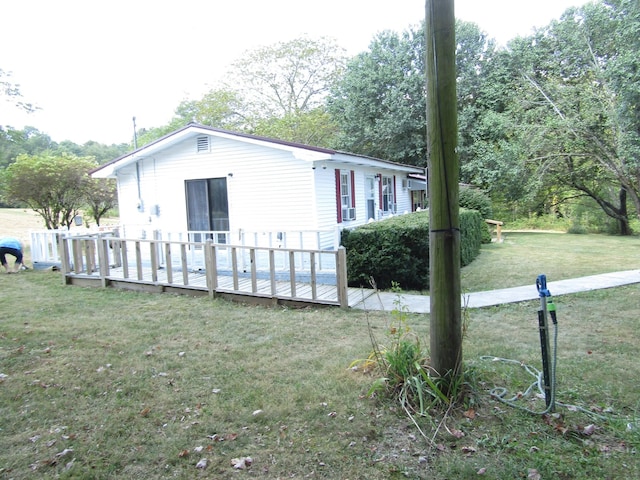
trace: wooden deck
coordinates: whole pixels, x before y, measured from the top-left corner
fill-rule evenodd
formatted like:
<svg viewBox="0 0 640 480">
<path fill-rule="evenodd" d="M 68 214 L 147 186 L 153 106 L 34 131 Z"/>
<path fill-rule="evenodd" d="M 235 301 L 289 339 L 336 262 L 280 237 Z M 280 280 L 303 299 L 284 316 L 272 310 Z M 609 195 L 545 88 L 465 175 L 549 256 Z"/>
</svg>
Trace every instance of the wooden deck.
<svg viewBox="0 0 640 480">
<path fill-rule="evenodd" d="M 255 292 L 250 278 L 243 278 L 238 281 L 237 288 L 234 288 L 233 276 L 218 275 L 218 287 L 213 296 L 245 303 L 273 305 L 308 306 L 339 306 L 336 286 L 323 284 L 315 285 L 314 295 L 312 283 L 275 281 L 276 294 L 272 294 L 270 280 L 258 279 L 255 285 Z M 139 280 L 124 277 L 122 268 L 112 269 L 105 282 L 96 272 L 91 273 L 69 274 L 65 276 L 66 284 L 71 285 L 120 288 L 119 289 L 157 293 L 169 293 L 196 296 L 205 296 L 210 295 L 205 272 L 188 272 L 188 281 L 186 285 L 182 282 L 167 282 L 166 274 L 159 272 L 157 281 Z M 348 306 L 352 307 L 362 302 L 375 292 L 371 289 L 348 288 Z M 144 273 L 146 278 L 150 277 L 151 269 L 146 269 Z"/>
<path fill-rule="evenodd" d="M 71 240 L 61 239 L 65 284 L 116 288 L 139 291 L 220 297 L 240 302 L 273 305 L 310 306 L 308 305 L 351 307 L 362 302 L 374 292 L 370 289 L 346 288 L 346 255 L 343 248 L 337 251 L 288 250 L 211 244 L 189 244 L 185 242 L 167 242 L 105 238 L 98 236 Z M 186 251 L 196 246 L 202 253 L 198 267 L 191 266 Z M 332 269 L 323 268 L 323 264 L 335 265 Z M 178 258 L 172 258 L 172 252 L 179 253 Z M 320 260 L 328 255 L 332 261 Z"/>
</svg>

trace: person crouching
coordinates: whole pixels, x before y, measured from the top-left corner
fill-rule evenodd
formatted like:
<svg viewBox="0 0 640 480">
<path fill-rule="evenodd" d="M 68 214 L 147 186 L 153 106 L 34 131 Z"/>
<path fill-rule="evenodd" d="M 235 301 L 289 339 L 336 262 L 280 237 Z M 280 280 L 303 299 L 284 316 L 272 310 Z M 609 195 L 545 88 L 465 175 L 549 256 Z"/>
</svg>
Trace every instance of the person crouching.
<svg viewBox="0 0 640 480">
<path fill-rule="evenodd" d="M 0 238 L 0 262 L 5 269 L 7 273 L 17 273 L 20 269 L 23 263 L 23 250 L 21 242 L 18 239 L 10 237 Z M 10 269 L 6 256 L 7 255 L 15 256 L 15 261 L 13 270 Z"/>
</svg>

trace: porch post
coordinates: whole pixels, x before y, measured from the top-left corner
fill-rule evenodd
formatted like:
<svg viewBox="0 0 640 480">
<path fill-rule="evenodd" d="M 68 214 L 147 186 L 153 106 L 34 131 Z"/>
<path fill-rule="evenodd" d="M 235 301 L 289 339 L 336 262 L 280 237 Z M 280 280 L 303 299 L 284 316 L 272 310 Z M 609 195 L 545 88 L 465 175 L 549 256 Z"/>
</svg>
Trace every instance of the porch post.
<svg viewBox="0 0 640 480">
<path fill-rule="evenodd" d="M 337 251 L 336 258 L 336 280 L 338 301 L 341 308 L 348 308 L 349 305 L 348 298 L 347 269 L 347 264 L 346 249 L 344 246 L 340 246 Z"/>
<path fill-rule="evenodd" d="M 210 298 L 215 298 L 217 286 L 217 270 L 215 248 L 212 239 L 207 239 L 207 240 L 204 246 L 204 255 L 206 279 L 208 292 Z"/>
<path fill-rule="evenodd" d="M 104 238 L 101 234 L 99 234 L 97 240 L 98 257 L 99 267 L 99 273 L 101 281 L 101 286 L 106 288 L 107 284 L 107 278 L 109 275 L 109 267 L 108 244 L 108 240 Z"/>
<path fill-rule="evenodd" d="M 71 271 L 70 259 L 69 252 L 69 240 L 61 234 L 57 234 L 58 243 L 59 255 L 61 263 L 61 269 L 63 276 L 63 284 L 66 285 L 67 284 L 66 277 Z"/>
</svg>

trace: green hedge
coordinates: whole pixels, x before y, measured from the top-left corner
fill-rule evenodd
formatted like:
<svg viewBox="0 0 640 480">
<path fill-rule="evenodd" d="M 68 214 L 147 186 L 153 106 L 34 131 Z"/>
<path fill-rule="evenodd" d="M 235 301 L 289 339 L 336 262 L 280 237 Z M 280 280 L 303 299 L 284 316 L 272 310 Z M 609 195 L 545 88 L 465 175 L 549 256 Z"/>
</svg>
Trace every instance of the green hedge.
<svg viewBox="0 0 640 480">
<path fill-rule="evenodd" d="M 343 230 L 341 242 L 347 251 L 348 279 L 350 286 L 370 287 L 370 278 L 374 279 L 378 288 L 385 289 L 391 288 L 392 282 L 397 282 L 404 289 L 426 290 L 429 286 L 429 213 L 424 211 L 399 216 L 379 222 L 375 222 L 350 230 Z M 482 241 L 482 232 L 487 227 L 479 211 L 461 209 L 460 214 L 461 242 L 461 266 L 467 265 L 479 254 Z"/>
</svg>

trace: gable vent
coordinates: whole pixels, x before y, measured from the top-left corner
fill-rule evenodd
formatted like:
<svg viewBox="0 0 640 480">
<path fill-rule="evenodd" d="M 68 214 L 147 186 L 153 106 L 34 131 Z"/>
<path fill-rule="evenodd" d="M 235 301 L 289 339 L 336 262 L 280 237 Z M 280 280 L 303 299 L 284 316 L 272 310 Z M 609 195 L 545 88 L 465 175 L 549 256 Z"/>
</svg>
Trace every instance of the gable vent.
<svg viewBox="0 0 640 480">
<path fill-rule="evenodd" d="M 210 137 L 208 136 L 200 136 L 198 137 L 197 138 L 197 152 L 209 152 L 210 150 Z"/>
</svg>

